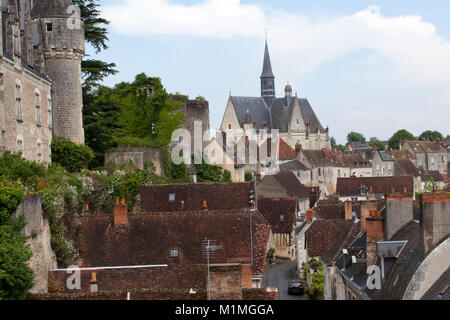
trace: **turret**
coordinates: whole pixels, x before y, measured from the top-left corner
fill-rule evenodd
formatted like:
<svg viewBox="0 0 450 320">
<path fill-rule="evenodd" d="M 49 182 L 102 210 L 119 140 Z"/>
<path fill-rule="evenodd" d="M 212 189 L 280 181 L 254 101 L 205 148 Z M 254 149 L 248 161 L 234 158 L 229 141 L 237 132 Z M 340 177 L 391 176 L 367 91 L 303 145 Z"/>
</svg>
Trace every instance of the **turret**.
<svg viewBox="0 0 450 320">
<path fill-rule="evenodd" d="M 53 83 L 53 128 L 55 137 L 67 139 L 80 144 L 84 144 L 84 133 L 82 121 L 82 110 L 81 61 L 85 52 L 84 25 L 80 18 L 79 9 L 73 5 L 72 0 L 36 0 L 31 13 L 34 30 L 37 30 L 37 47 L 35 59 L 40 70 L 48 76 Z"/>
<path fill-rule="evenodd" d="M 263 66 L 263 70 L 260 78 L 261 80 L 261 95 L 266 101 L 275 98 L 275 77 L 272 71 L 272 69 L 269 52 L 268 47 L 267 40 L 266 40 Z M 269 102 L 268 105 L 272 105 Z"/>
</svg>

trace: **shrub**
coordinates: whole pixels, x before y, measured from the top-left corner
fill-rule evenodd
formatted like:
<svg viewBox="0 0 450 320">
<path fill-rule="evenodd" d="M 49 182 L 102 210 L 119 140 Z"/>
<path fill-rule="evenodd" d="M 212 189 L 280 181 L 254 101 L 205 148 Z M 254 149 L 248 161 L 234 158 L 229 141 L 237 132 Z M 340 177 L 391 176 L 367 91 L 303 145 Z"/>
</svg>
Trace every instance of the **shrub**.
<svg viewBox="0 0 450 320">
<path fill-rule="evenodd" d="M 43 177 L 45 177 L 47 169 L 46 169 L 45 165 L 34 162 L 28 161 L 24 159 L 18 154 L 13 154 L 9 152 L 5 152 L 3 156 L 0 157 L 0 168 L 1 176 L 8 180 L 13 180 L 20 181 L 31 191 L 37 191 L 40 187 L 39 185 Z"/>
<path fill-rule="evenodd" d="M 273 264 L 275 261 L 275 251 L 272 247 L 267 253 L 267 258 L 266 258 L 269 264 Z"/>
<path fill-rule="evenodd" d="M 33 285 L 34 274 L 27 263 L 32 255 L 30 251 L 26 246 L 27 237 L 20 232 L 25 226 L 25 219 L 22 214 L 18 219 L 11 219 L 8 224 L 0 225 L 0 300 L 11 300 L 24 299 L 28 291 Z"/>
<path fill-rule="evenodd" d="M 15 182 L 9 182 L 0 180 L 0 225 L 6 224 L 22 202 L 24 197 L 24 192 L 21 187 L 19 183 Z"/>
<path fill-rule="evenodd" d="M 245 172 L 245 181 L 248 182 L 252 182 L 253 180 L 253 174 L 250 172 Z"/>
<path fill-rule="evenodd" d="M 54 140 L 51 145 L 52 153 L 52 162 L 60 164 L 63 167 L 70 172 L 77 172 L 84 168 L 87 168 L 90 161 L 94 158 L 94 154 L 92 150 L 87 146 L 83 145 L 78 145 L 70 141 L 66 140 Z"/>
</svg>

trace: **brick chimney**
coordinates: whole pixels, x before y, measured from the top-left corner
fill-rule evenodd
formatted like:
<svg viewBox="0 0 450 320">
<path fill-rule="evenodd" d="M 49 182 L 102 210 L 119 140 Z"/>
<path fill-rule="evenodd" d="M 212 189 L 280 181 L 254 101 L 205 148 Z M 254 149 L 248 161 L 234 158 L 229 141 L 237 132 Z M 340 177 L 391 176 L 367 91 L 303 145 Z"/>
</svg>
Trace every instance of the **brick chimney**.
<svg viewBox="0 0 450 320">
<path fill-rule="evenodd" d="M 203 200 L 203 206 L 202 206 L 204 210 L 207 210 L 208 206 L 207 208 L 207 201 L 205 200 Z"/>
<path fill-rule="evenodd" d="M 425 254 L 437 244 L 450 234 L 450 222 L 449 218 L 450 208 L 450 193 L 432 193 L 430 194 L 424 194 L 420 196 L 421 218 L 421 223 L 423 230 L 424 245 L 425 249 Z"/>
<path fill-rule="evenodd" d="M 377 210 L 371 210 L 369 216 L 366 220 L 366 239 L 367 245 L 366 249 L 367 257 L 367 267 L 374 265 L 376 261 L 377 243 L 385 241 L 384 226 L 384 220 L 381 215 L 381 212 Z"/>
<path fill-rule="evenodd" d="M 405 193 L 390 193 L 385 196 L 386 202 L 386 211 L 385 232 L 386 240 L 390 241 L 393 236 L 402 228 L 407 224 L 413 220 L 413 200 L 409 194 Z"/>
<path fill-rule="evenodd" d="M 353 213 L 352 202 L 350 200 L 348 200 L 344 202 L 345 207 L 345 219 L 348 220 L 353 220 Z"/>
<path fill-rule="evenodd" d="M 361 201 L 361 228 L 362 230 L 366 230 L 366 220 L 370 215 L 370 211 L 377 210 L 377 201 L 371 200 L 367 200 L 369 201 Z"/>
<path fill-rule="evenodd" d="M 114 208 L 114 226 L 124 225 L 128 223 L 128 219 L 127 206 L 125 205 L 125 201 L 123 198 L 119 204 L 119 198 L 116 198 L 116 202 Z"/>
<path fill-rule="evenodd" d="M 98 292 L 98 285 L 96 277 L 96 273 L 94 272 L 92 272 L 91 276 L 90 287 L 90 291 L 91 293 L 95 293 Z"/>
<path fill-rule="evenodd" d="M 308 223 L 312 221 L 314 214 L 312 210 L 308 210 L 306 213 L 306 222 Z"/>
</svg>

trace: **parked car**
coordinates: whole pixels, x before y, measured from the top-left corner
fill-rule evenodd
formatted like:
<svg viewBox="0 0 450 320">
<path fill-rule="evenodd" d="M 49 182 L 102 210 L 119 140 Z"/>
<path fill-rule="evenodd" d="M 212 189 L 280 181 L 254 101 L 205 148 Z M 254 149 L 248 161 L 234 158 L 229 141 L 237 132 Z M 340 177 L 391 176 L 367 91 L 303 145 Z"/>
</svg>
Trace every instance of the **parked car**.
<svg viewBox="0 0 450 320">
<path fill-rule="evenodd" d="M 303 283 L 299 280 L 291 280 L 289 283 L 288 290 L 288 294 L 291 295 L 303 295 L 305 291 L 304 288 Z"/>
</svg>

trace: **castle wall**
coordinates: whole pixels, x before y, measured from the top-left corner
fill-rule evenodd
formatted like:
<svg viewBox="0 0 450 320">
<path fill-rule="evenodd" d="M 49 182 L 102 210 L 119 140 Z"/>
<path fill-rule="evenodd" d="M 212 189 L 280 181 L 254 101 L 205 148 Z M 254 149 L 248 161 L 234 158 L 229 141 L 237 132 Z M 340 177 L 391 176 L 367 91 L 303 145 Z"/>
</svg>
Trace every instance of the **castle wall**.
<svg viewBox="0 0 450 320">
<path fill-rule="evenodd" d="M 143 170 L 145 169 L 146 165 L 152 164 L 155 170 L 155 174 L 159 176 L 164 176 L 163 161 L 163 157 L 162 150 L 158 148 L 144 147 L 125 147 L 120 150 L 105 153 L 105 167 L 111 162 L 117 165 L 123 164 L 124 166 L 130 162 L 137 168 Z"/>
<path fill-rule="evenodd" d="M 40 194 L 26 196 L 14 215 L 17 218 L 21 213 L 26 217 L 27 224 L 23 232 L 28 237 L 27 244 L 32 252 L 32 256 L 28 263 L 34 274 L 34 285 L 30 292 L 31 293 L 46 293 L 48 286 L 48 271 L 53 268 L 57 267 L 56 257 L 51 247 L 51 238 L 48 220 L 43 218 L 43 215 L 41 203 L 42 195 Z"/>
<path fill-rule="evenodd" d="M 2 128 L 2 146 L 11 151 L 15 152 L 19 152 L 18 140 L 22 140 L 22 156 L 27 160 L 43 162 L 50 162 L 50 146 L 52 138 L 52 132 L 49 126 L 49 105 L 48 98 L 50 97 L 51 87 L 50 82 L 46 81 L 23 68 L 17 69 L 16 64 L 5 57 L 2 61 L 3 84 L 0 88 L 0 114 L 4 115 L 0 124 Z M 21 89 L 22 120 L 18 119 L 16 115 L 16 84 L 20 84 Z M 39 92 L 40 102 L 40 127 L 36 122 L 36 109 L 35 94 Z M 41 144 L 39 153 L 38 143 Z"/>
<path fill-rule="evenodd" d="M 189 100 L 178 110 L 186 115 L 186 120 L 182 123 L 181 127 L 189 131 L 191 135 L 191 148 L 194 152 L 194 126 L 196 121 L 202 122 L 202 127 L 201 138 L 203 139 L 204 134 L 210 130 L 209 107 L 209 101 L 193 100 Z M 202 144 L 205 146 L 205 143 Z M 209 135 L 208 138 L 209 141 Z"/>
</svg>

